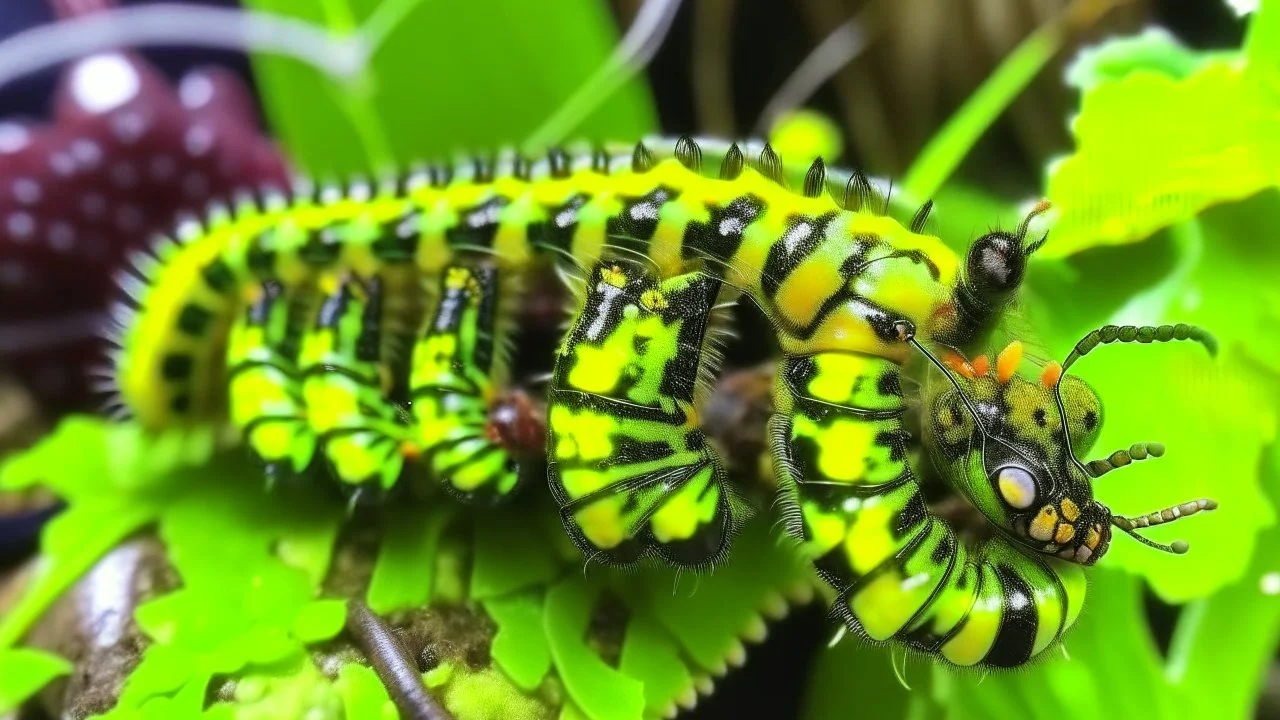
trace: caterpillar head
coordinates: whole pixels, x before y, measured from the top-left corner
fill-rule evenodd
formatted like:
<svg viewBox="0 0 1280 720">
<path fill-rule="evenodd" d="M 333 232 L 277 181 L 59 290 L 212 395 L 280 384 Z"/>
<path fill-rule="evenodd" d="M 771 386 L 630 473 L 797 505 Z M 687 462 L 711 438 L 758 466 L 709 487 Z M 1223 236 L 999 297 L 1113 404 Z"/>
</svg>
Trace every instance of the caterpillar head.
<svg viewBox="0 0 1280 720">
<path fill-rule="evenodd" d="M 1165 546 L 1142 537 L 1135 530 L 1217 507 L 1213 500 L 1198 500 L 1134 518 L 1115 515 L 1093 497 L 1093 479 L 1133 461 L 1163 455 L 1163 446 L 1143 443 L 1086 464 L 1076 456 L 1089 450 L 1097 440 L 1103 418 L 1101 399 L 1082 379 L 1066 375 L 1063 369 L 1101 343 L 1119 340 L 1145 342 L 1194 338 L 1212 349 L 1212 338 L 1199 329 L 1183 325 L 1157 328 L 1101 328 L 1082 340 L 1063 365 L 1051 362 L 1030 378 L 1017 372 L 1022 360 L 1022 344 L 1015 342 L 998 354 L 993 364 L 985 355 L 969 361 L 952 352 L 935 361 L 950 381 L 929 398 L 924 437 L 937 465 L 952 483 L 1006 536 L 1036 551 L 1086 565 L 1094 564 L 1108 549 L 1113 528 L 1119 528 L 1146 545 L 1174 553 L 1185 553 L 1188 545 L 1181 540 Z"/>
</svg>

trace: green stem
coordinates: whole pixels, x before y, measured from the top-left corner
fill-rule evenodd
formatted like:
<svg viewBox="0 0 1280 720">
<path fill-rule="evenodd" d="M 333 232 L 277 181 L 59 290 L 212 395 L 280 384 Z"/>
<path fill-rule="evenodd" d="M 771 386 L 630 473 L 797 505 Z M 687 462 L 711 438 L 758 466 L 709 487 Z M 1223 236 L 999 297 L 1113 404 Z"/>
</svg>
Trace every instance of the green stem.
<svg viewBox="0 0 1280 720">
<path fill-rule="evenodd" d="M 372 100 L 375 93 L 375 84 L 366 64 L 357 75 L 342 83 L 330 83 L 327 87 L 351 124 L 360 141 L 366 160 L 366 167 L 373 172 L 385 171 L 395 166 L 395 156 Z M 320 0 L 326 25 L 337 35 L 351 36 L 360 32 L 354 13 L 347 0 Z M 379 43 L 391 30 L 383 20 L 389 17 L 396 22 L 404 16 L 410 3 L 396 1 L 397 14 L 389 16 L 384 13 L 375 13 L 373 19 L 379 23 L 375 27 L 380 33 Z M 371 55 L 377 49 L 373 46 L 370 50 Z"/>
<path fill-rule="evenodd" d="M 930 139 L 907 172 L 902 185 L 910 197 L 927 198 L 932 197 L 952 174 L 983 134 L 1060 49 L 1067 35 L 1068 10 L 1032 33 L 1017 47 L 966 101 L 938 132 Z"/>
</svg>

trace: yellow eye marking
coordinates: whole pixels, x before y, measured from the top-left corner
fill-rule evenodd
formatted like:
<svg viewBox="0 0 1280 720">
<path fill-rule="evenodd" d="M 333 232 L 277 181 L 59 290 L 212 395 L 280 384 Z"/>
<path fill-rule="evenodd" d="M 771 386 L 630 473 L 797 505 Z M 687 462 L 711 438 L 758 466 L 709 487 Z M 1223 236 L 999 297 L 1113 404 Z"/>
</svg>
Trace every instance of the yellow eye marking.
<svg viewBox="0 0 1280 720">
<path fill-rule="evenodd" d="M 1054 541 L 1059 544 L 1065 544 L 1075 536 L 1075 527 L 1069 524 L 1064 523 L 1059 525 L 1054 536 Z"/>
<path fill-rule="evenodd" d="M 1079 517 L 1080 513 L 1079 509 L 1075 503 L 1068 498 L 1064 498 L 1060 503 L 1062 515 L 1067 521 L 1074 522 Z"/>
<path fill-rule="evenodd" d="M 1028 531 L 1029 535 L 1034 539 L 1047 542 L 1053 538 L 1055 529 L 1058 523 L 1058 515 L 1056 509 L 1052 506 L 1046 505 L 1039 512 L 1030 524 Z"/>
<path fill-rule="evenodd" d="M 997 484 L 1002 497 L 1010 506 L 1020 509 L 1028 508 L 1035 502 L 1036 491 L 1034 482 L 1025 471 L 1014 468 L 1005 468 L 1000 470 L 997 479 Z"/>
<path fill-rule="evenodd" d="M 1085 543 L 1091 550 L 1096 548 L 1101 539 L 1100 534 L 1096 527 L 1090 527 L 1087 531 L 1085 539 Z"/>
</svg>

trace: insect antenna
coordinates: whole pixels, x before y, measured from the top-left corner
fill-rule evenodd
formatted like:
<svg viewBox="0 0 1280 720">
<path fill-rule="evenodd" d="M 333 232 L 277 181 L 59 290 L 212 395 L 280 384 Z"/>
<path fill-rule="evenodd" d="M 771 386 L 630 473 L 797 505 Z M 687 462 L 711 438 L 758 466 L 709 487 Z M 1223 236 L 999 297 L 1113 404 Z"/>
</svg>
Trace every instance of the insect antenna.
<svg viewBox="0 0 1280 720">
<path fill-rule="evenodd" d="M 1133 461 L 1162 457 L 1164 453 L 1164 446 L 1160 443 L 1135 443 L 1127 450 L 1119 450 L 1113 453 L 1105 459 L 1089 461 L 1086 465 L 1087 472 L 1095 479 L 1115 469 L 1129 465 Z"/>
<path fill-rule="evenodd" d="M 1076 456 L 1071 444 L 1071 435 L 1061 391 L 1062 381 L 1071 365 L 1101 345 L 1117 342 L 1132 342 L 1143 343 L 1191 340 L 1201 343 L 1211 355 L 1216 355 L 1217 343 L 1212 335 L 1201 327 L 1180 323 L 1175 325 L 1145 326 L 1124 326 L 1108 325 L 1087 333 L 1073 348 L 1061 365 L 1053 384 L 1053 391 L 1060 418 L 1067 457 L 1087 476 L 1096 477 L 1116 467 L 1125 465 L 1135 457 L 1135 449 L 1140 454 L 1147 453 L 1157 457 L 1163 454 L 1163 447 L 1154 443 L 1160 452 L 1151 452 L 1153 444 L 1135 444 L 1126 454 L 1123 450 L 1115 453 L 1105 461 L 1093 461 L 1090 466 L 1105 462 L 1108 466 L 1095 475 Z M 1166 523 L 1188 515 L 1217 508 L 1217 502 L 1210 499 L 1200 499 L 1134 518 L 1113 515 L 1110 523 L 1143 544 L 1158 550 L 1175 554 L 1183 554 L 1190 548 L 1187 542 L 1179 540 L 1167 545 L 1150 540 L 1138 534 L 1137 529 Z"/>
<path fill-rule="evenodd" d="M 1111 525 L 1119 528 L 1148 546 L 1175 554 L 1187 553 L 1189 546 L 1185 541 L 1179 540 L 1167 545 L 1159 544 L 1137 534 L 1138 529 L 1164 524 L 1204 511 L 1217 510 L 1218 503 L 1211 499 L 1203 498 L 1182 503 L 1144 515 L 1130 518 L 1121 516 L 1112 516 Z"/>
<path fill-rule="evenodd" d="M 989 437 L 982 423 L 982 419 L 972 401 L 961 387 L 950 369 L 916 339 L 913 327 L 908 323 L 897 323 L 899 334 L 920 352 L 936 367 L 940 370 L 955 389 L 970 414 L 974 419 L 976 428 L 985 436 Z"/>
<path fill-rule="evenodd" d="M 1062 425 L 1065 447 L 1068 457 L 1084 474 L 1089 474 L 1087 469 L 1076 456 L 1072 447 L 1066 412 L 1061 392 L 1062 381 L 1071 365 L 1101 345 L 1117 342 L 1132 342 L 1143 343 L 1194 340 L 1204 345 L 1211 355 L 1216 355 L 1217 343 L 1211 334 L 1197 326 L 1180 323 L 1175 325 L 1147 326 L 1124 326 L 1108 325 L 1091 331 L 1082 338 L 1071 351 L 1061 365 L 1053 382 L 1054 396 Z"/>
</svg>

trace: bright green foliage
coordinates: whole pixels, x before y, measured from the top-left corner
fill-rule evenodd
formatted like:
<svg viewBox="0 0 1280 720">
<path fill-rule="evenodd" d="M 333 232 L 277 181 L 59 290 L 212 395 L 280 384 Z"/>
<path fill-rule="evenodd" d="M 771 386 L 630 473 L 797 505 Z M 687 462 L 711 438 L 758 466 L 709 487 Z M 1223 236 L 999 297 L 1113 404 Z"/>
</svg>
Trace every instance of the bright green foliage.
<svg viewBox="0 0 1280 720">
<path fill-rule="evenodd" d="M 292 159 L 308 171 L 322 175 L 349 174 L 450 154 L 466 148 L 479 149 L 521 142 L 603 63 L 617 42 L 617 27 L 605 4 L 592 0 L 563 0 L 551 5 L 514 0 L 438 3 L 409 0 L 330 0 L 304 3 L 297 0 L 249 0 L 247 6 L 311 20 L 343 35 L 361 29 L 373 40 L 383 39 L 364 74 L 345 84 L 337 84 L 314 69 L 287 58 L 260 56 L 253 58 L 274 134 L 282 139 Z M 582 137 L 609 139 L 640 137 L 654 127 L 654 112 L 642 81 L 627 82 L 575 131 Z"/>
<path fill-rule="evenodd" d="M 189 454 L 163 451 L 172 440 L 161 438 L 152 452 L 131 427 L 73 417 L 40 445 L 8 462 L 0 476 L 9 489 L 43 480 L 69 502 L 69 509 L 48 527 L 43 549 L 58 584 L 43 580 L 2 625 L 5 638 L 19 638 L 55 597 L 125 535 L 154 522 L 182 586 L 141 605 L 135 616 L 150 643 L 109 718 L 193 718 L 207 714 L 239 720 L 299 717 L 310 711 L 322 718 L 393 718 L 381 683 L 367 667 L 347 664 L 334 682 L 319 673 L 309 652 L 340 633 L 345 623 L 345 601 L 321 596 L 337 534 L 347 516 L 340 498 L 313 488 L 264 490 L 260 475 L 248 464 L 220 454 L 188 467 Z M 695 696 L 694 680 L 725 669 L 747 638 L 761 634 L 765 613 L 787 607 L 781 592 L 805 595 L 809 574 L 790 543 L 777 540 L 766 522 L 755 522 L 739 540 L 743 552 L 697 585 L 676 583 L 675 571 L 659 567 L 628 574 L 593 565 L 584 576 L 579 554 L 567 550 L 548 498 L 523 509 L 470 511 L 441 496 L 425 504 L 401 503 L 383 517 L 385 531 L 367 600 L 385 612 L 462 602 L 485 610 L 497 628 L 490 651 L 495 665 L 486 669 L 453 668 L 440 684 L 443 701 L 462 720 L 520 714 L 535 718 L 558 694 L 545 692 L 551 682 L 588 719 L 660 716 L 672 703 Z M 28 673 L 0 673 L 0 699 L 15 705 L 65 669 L 59 661 L 28 651 L 3 650 L 0 663 L 32 656 Z M 610 661 L 602 653 L 610 642 L 588 631 L 604 597 L 623 609 L 612 621 L 620 639 Z M 236 679 L 232 699 L 204 708 L 213 678 Z M 139 463 L 134 476 L 111 459 L 162 457 L 168 472 Z"/>
<path fill-rule="evenodd" d="M 1077 145 L 1073 154 L 1050 168 L 1046 193 L 1061 214 L 1052 243 L 1044 248 L 1048 255 L 1063 256 L 1097 245 L 1135 242 L 1160 229 L 1191 218 L 1208 205 L 1242 199 L 1280 182 L 1280 53 L 1280 6 L 1268 2 L 1253 18 L 1246 46 L 1238 53 L 1193 54 L 1166 36 L 1155 34 L 1093 52 L 1068 75 L 1086 91 L 1072 129 Z"/>
<path fill-rule="evenodd" d="M 63 658 L 42 651 L 31 649 L 0 649 L 0 678 L 4 678 L 4 682 L 0 684 L 0 713 L 7 713 L 13 711 L 28 697 L 33 695 L 52 681 L 71 672 L 73 668 L 72 664 Z"/>
</svg>

